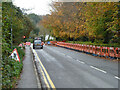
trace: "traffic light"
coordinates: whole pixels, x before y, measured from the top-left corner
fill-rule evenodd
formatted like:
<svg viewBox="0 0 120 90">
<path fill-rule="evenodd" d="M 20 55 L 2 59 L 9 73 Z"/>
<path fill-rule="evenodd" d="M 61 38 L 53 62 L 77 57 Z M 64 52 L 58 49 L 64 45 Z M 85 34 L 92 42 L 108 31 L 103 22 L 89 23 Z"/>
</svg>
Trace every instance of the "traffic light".
<svg viewBox="0 0 120 90">
<path fill-rule="evenodd" d="M 24 39 L 27 37 L 23 36 Z"/>
<path fill-rule="evenodd" d="M 26 36 L 24 34 L 23 38 L 25 43 Z"/>
</svg>

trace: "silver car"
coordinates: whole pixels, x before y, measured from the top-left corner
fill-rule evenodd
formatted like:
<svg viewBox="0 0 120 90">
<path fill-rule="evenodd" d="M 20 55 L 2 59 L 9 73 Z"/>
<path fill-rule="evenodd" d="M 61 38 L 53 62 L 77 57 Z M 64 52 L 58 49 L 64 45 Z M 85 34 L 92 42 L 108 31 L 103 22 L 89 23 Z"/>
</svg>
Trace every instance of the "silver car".
<svg viewBox="0 0 120 90">
<path fill-rule="evenodd" d="M 43 49 L 43 44 L 41 40 L 34 40 L 33 45 L 33 49 L 35 49 L 39 48 Z"/>
</svg>

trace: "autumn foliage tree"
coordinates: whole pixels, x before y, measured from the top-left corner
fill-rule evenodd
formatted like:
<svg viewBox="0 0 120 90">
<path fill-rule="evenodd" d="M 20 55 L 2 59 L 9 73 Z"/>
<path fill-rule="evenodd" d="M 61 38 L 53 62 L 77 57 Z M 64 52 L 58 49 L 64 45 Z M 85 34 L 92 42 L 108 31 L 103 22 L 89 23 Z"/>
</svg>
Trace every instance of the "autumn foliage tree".
<svg viewBox="0 0 120 90">
<path fill-rule="evenodd" d="M 44 16 L 43 21 L 42 19 L 41 24 L 45 27 L 49 29 L 54 37 L 59 38 L 59 40 L 72 40 L 89 41 L 95 42 L 110 43 L 120 43 L 120 42 L 117 41 L 120 41 L 119 34 L 120 36 L 120 26 L 118 14 L 119 7 L 118 7 L 120 4 L 119 2 L 63 2 L 55 2 L 51 5 L 53 9 L 50 15 Z"/>
</svg>

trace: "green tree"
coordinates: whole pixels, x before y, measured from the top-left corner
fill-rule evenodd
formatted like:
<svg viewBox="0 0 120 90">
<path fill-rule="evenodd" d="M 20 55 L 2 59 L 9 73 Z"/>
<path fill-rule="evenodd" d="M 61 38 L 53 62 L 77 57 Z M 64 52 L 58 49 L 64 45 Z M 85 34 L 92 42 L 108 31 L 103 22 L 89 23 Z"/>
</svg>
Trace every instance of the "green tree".
<svg viewBox="0 0 120 90">
<path fill-rule="evenodd" d="M 23 41 L 23 40 L 22 36 L 25 35 L 26 37 L 30 37 L 29 36 L 30 31 L 34 29 L 33 25 L 30 20 L 20 9 L 20 8 L 17 7 L 12 4 L 13 3 L 7 2 L 3 2 L 2 5 L 2 66 L 1 68 L 3 77 L 2 75 L 2 87 L 5 88 L 15 88 L 16 79 L 18 78 L 22 69 L 22 61 L 24 55 L 24 51 L 20 48 L 16 47 L 14 47 L 15 45 L 19 46 L 17 45 Z M 21 61 L 21 62 L 17 62 L 14 60 L 13 60 L 9 57 L 14 48 L 17 48 Z M 12 44 L 12 49 L 11 47 Z M 12 29 L 12 33 L 11 31 Z M 12 38 L 11 36 L 12 34 Z"/>
<path fill-rule="evenodd" d="M 34 27 L 32 23 L 29 18 L 25 15 L 23 13 L 20 9 L 21 8 L 19 8 L 15 6 L 11 3 L 4 2 L 3 5 L 2 22 L 3 20 L 3 36 L 7 42 L 7 43 L 11 43 L 11 41 L 7 41 L 10 40 L 11 40 L 11 33 L 12 33 L 13 36 L 12 39 L 14 40 L 12 41 L 14 45 L 15 43 L 16 45 L 20 43 L 20 41 L 21 43 L 23 39 L 22 36 L 25 35 L 28 39 L 30 32 L 31 31 L 35 28 Z M 11 31 L 11 27 L 12 28 L 12 32 Z"/>
</svg>

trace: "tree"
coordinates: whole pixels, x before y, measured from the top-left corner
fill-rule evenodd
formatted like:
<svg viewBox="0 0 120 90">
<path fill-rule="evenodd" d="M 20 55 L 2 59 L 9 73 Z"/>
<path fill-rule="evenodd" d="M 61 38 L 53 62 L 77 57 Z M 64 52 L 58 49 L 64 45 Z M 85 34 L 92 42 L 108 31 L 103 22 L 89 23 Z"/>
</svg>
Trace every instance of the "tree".
<svg viewBox="0 0 120 90">
<path fill-rule="evenodd" d="M 54 36 L 57 38 L 59 38 L 69 40 L 74 40 L 89 41 L 87 40 L 94 42 L 94 41 L 96 42 L 109 43 L 118 42 L 120 38 L 119 37 L 119 22 L 118 22 L 120 18 L 118 18 L 118 11 L 120 7 L 118 7 L 120 3 L 116 2 L 73 2 L 75 3 L 67 2 L 53 2 L 51 6 L 52 6 L 53 10 L 52 10 L 50 15 L 48 15 L 44 16 L 42 22 L 41 20 L 41 24 L 45 27 L 49 29 L 53 36 Z"/>
<path fill-rule="evenodd" d="M 3 36 L 2 40 L 3 39 L 2 41 L 3 45 L 2 49 L 3 55 L 5 54 L 6 56 L 10 54 L 10 53 L 9 49 L 11 48 L 11 44 L 16 45 L 17 45 L 23 41 L 23 38 L 22 38 L 24 34 L 28 39 L 30 31 L 33 30 L 34 26 L 33 28 L 33 25 L 27 16 L 23 14 L 23 13 L 20 9 L 20 8 L 13 5 L 12 3 L 8 2 L 3 2 L 2 5 L 2 24 L 3 22 L 2 27 L 2 38 Z M 12 32 L 11 31 L 12 28 Z M 12 33 L 12 37 L 11 36 Z M 11 39 L 12 38 L 12 42 Z"/>
</svg>

